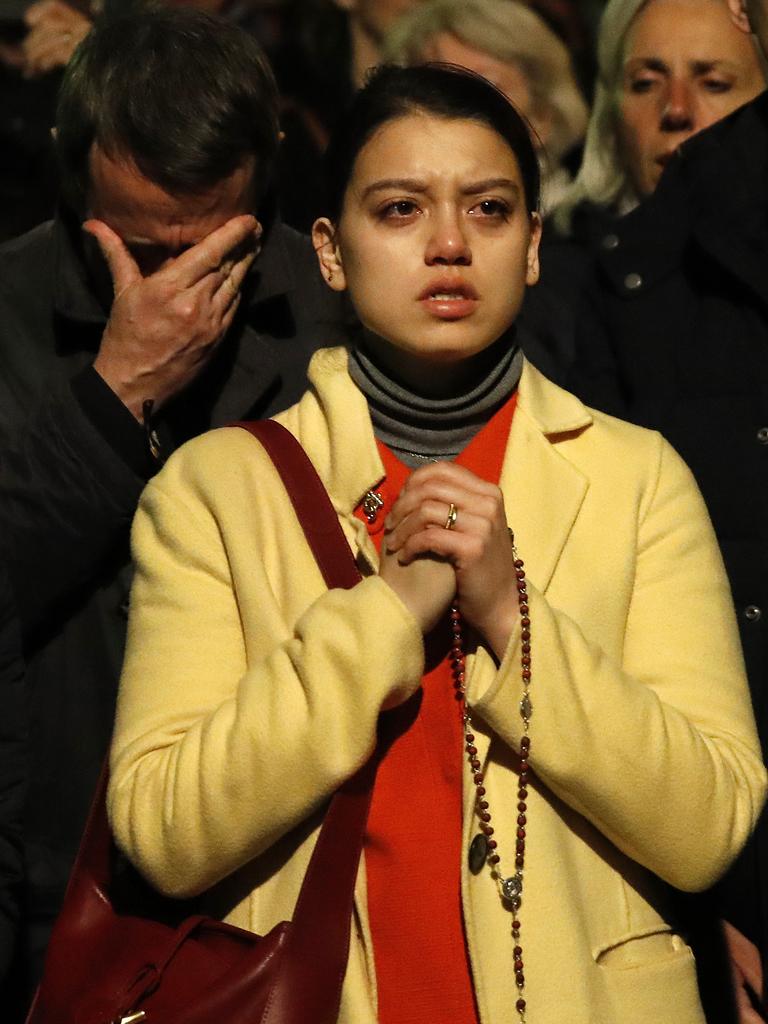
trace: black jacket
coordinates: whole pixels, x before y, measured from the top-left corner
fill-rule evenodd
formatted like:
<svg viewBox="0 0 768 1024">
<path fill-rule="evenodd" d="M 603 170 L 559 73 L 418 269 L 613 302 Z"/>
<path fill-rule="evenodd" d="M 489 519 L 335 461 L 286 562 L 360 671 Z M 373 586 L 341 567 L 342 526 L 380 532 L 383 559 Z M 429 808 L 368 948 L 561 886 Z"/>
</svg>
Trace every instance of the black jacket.
<svg viewBox="0 0 768 1024">
<path fill-rule="evenodd" d="M 21 818 L 26 774 L 26 731 L 24 711 L 23 678 L 21 655 L 21 640 L 13 606 L 9 583 L 3 567 L 0 571 L 0 982 L 10 968 L 19 916 L 20 888 L 22 874 Z"/>
<path fill-rule="evenodd" d="M 734 596 L 763 752 L 768 744 L 768 94 L 764 94 L 723 121 L 692 139 L 668 168 L 653 196 L 630 214 L 614 222 L 593 248 L 591 270 L 579 314 L 575 364 L 568 383 L 587 403 L 663 432 L 688 462 L 705 497 L 721 545 Z M 768 840 L 765 814 L 756 837 L 724 890 L 724 913 L 762 948 L 764 959 L 768 948 Z"/>
<path fill-rule="evenodd" d="M 91 286 L 80 251 L 78 226 L 61 217 L 0 248 L 0 554 L 8 563 L 24 632 L 30 700 L 31 773 L 25 820 L 29 940 L 36 958 L 44 947 L 50 922 L 57 913 L 94 784 L 109 741 L 123 647 L 129 589 L 128 530 L 141 490 L 154 468 L 144 431 L 91 367 L 107 317 Z M 306 364 L 314 348 L 343 340 L 337 297 L 323 284 L 309 240 L 278 223 L 267 237 L 238 318 L 201 377 L 163 410 L 156 426 L 165 452 L 206 429 L 238 419 L 268 415 L 296 400 L 304 388 Z"/>
</svg>

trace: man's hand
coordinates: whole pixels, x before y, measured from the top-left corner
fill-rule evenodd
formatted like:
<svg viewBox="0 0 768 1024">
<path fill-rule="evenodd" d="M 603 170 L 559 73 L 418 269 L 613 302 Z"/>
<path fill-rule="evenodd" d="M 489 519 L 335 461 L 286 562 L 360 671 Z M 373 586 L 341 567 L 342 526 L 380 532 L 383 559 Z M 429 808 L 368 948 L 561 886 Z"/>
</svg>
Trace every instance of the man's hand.
<svg viewBox="0 0 768 1024">
<path fill-rule="evenodd" d="M 239 305 L 241 284 L 256 256 L 261 228 L 254 216 L 236 216 L 154 273 L 145 278 L 120 237 L 100 220 L 88 220 L 83 228 L 95 237 L 108 264 L 113 281 L 114 298 L 110 316 L 93 367 L 139 421 L 144 400 L 152 399 L 156 410 L 184 388 L 202 371 L 231 324 Z"/>
<path fill-rule="evenodd" d="M 765 1018 L 753 1008 L 749 992 L 750 989 L 758 1000 L 763 996 L 763 981 L 760 953 L 750 940 L 728 922 L 724 920 L 722 923 L 724 936 L 728 950 L 738 1014 L 739 1024 L 764 1024 Z"/>
<path fill-rule="evenodd" d="M 67 64 L 75 49 L 92 27 L 91 19 L 61 0 L 39 0 L 29 7 L 24 15 L 29 31 L 21 45 L 23 58 L 22 69 L 25 78 L 37 77 Z"/>
</svg>

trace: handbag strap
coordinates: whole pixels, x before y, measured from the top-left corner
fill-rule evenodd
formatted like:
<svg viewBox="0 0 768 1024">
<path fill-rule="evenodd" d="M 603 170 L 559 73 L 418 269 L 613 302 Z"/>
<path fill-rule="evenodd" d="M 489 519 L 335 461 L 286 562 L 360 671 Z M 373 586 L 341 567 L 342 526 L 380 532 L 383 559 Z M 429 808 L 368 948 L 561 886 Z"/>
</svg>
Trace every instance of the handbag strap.
<svg viewBox="0 0 768 1024">
<path fill-rule="evenodd" d="M 315 1024 L 335 1021 L 348 956 L 355 884 L 376 770 L 376 757 L 372 757 L 334 794 L 325 816 L 299 895 L 289 937 L 290 951 L 264 1017 L 263 1024 L 279 1024 L 286 1019 L 311 1021 Z M 259 440 L 271 458 L 292 501 L 307 540 L 329 589 L 352 587 L 362 579 L 327 492 L 312 463 L 294 436 L 277 422 L 271 420 L 235 423 L 250 432 Z"/>
<path fill-rule="evenodd" d="M 300 892 L 288 940 L 290 948 L 260 1024 L 283 1024 L 287 1020 L 335 1024 L 348 955 L 355 885 L 376 769 L 376 757 L 372 757 L 333 796 L 326 813 Z M 325 488 L 304 451 L 290 433 L 272 420 L 237 424 L 252 433 L 266 449 L 281 476 L 328 587 L 352 588 L 361 578 Z M 104 763 L 67 891 L 96 885 L 107 897 L 112 876 L 112 836 L 106 813 L 106 798 L 109 758 Z M 254 955 L 257 961 L 260 955 L 256 945 Z"/>
<path fill-rule="evenodd" d="M 234 425 L 247 430 L 260 441 L 272 460 L 285 486 L 311 549 L 329 589 L 340 588 L 349 589 L 356 585 L 361 578 L 327 491 L 309 458 L 292 433 L 273 420 L 239 422 Z"/>
</svg>

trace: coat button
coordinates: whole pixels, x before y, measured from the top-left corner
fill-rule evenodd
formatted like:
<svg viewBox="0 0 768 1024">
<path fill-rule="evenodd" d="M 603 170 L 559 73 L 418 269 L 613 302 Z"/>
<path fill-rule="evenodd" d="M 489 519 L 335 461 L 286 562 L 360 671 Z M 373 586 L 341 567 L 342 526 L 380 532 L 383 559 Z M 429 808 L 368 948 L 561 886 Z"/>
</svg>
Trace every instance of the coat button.
<svg viewBox="0 0 768 1024">
<path fill-rule="evenodd" d="M 616 249 L 620 243 L 619 237 L 614 233 L 609 233 L 603 237 L 601 244 L 603 249 L 610 251 Z"/>
<path fill-rule="evenodd" d="M 762 612 L 758 606 L 752 605 L 748 605 L 744 610 L 744 615 L 746 619 L 752 622 L 755 622 L 761 620 Z"/>
<path fill-rule="evenodd" d="M 768 444 L 768 427 L 763 427 L 758 430 L 756 436 L 759 443 L 764 444 Z"/>
<path fill-rule="evenodd" d="M 630 272 L 624 279 L 624 285 L 627 290 L 633 291 L 638 289 L 643 285 L 643 280 L 640 274 L 635 272 Z"/>
<path fill-rule="evenodd" d="M 482 869 L 486 862 L 490 850 L 488 838 L 483 833 L 478 833 L 474 838 L 469 848 L 468 857 L 470 871 L 474 874 L 478 874 Z"/>
</svg>

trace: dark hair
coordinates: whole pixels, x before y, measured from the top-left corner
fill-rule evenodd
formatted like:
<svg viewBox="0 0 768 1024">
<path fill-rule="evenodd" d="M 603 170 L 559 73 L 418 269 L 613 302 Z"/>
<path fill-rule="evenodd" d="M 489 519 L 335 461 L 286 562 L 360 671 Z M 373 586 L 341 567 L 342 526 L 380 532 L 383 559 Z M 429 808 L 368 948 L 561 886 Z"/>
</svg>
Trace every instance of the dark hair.
<svg viewBox="0 0 768 1024">
<path fill-rule="evenodd" d="M 384 65 L 374 69 L 364 87 L 356 94 L 345 117 L 341 119 L 326 152 L 324 162 L 325 214 L 335 221 L 340 217 L 345 193 L 358 154 L 379 127 L 388 122 L 412 113 L 423 112 L 448 119 L 467 119 L 486 125 L 504 139 L 516 157 L 521 171 L 527 208 L 531 212 L 538 210 L 540 194 L 540 169 L 528 123 L 503 94 L 482 76 L 453 65 L 430 63 L 406 67 Z"/>
<path fill-rule="evenodd" d="M 279 143 L 278 94 L 270 66 L 253 36 L 220 18 L 190 9 L 144 7 L 98 23 L 77 50 L 66 71 L 59 96 L 56 140 L 64 193 L 77 210 L 87 198 L 89 153 L 94 142 L 109 156 L 130 156 L 144 176 L 167 190 L 190 193 L 208 188 L 233 172 L 249 156 L 255 157 L 255 203 L 263 196 L 272 173 Z"/>
</svg>

